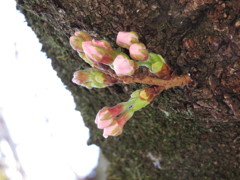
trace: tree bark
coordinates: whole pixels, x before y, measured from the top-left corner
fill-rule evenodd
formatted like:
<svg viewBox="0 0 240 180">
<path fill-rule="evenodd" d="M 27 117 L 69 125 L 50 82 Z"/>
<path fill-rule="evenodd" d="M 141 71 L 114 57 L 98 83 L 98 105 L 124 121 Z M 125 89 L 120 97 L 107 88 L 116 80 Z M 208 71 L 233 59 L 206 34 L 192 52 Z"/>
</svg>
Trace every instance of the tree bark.
<svg viewBox="0 0 240 180">
<path fill-rule="evenodd" d="M 43 45 L 43 50 L 52 60 L 52 64 L 58 75 L 73 95 L 77 108 L 82 113 L 86 126 L 90 128 L 91 136 L 88 144 L 94 143 L 100 146 L 104 154 L 111 163 L 108 178 L 113 180 L 122 179 L 142 179 L 147 180 L 164 179 L 237 179 L 240 175 L 239 169 L 240 161 L 240 138 L 239 134 L 240 106 L 240 0 L 234 0 L 132 0 L 80 0 L 38 0 L 34 1 L 18 0 L 18 7 L 26 17 L 28 23 L 36 33 Z M 190 85 L 183 87 L 177 87 L 166 90 L 159 95 L 151 105 L 136 113 L 124 128 L 123 134 L 117 137 L 111 137 L 106 140 L 102 137 L 102 131 L 97 129 L 94 121 L 96 113 L 104 106 L 112 106 L 120 102 L 127 100 L 132 91 L 145 86 L 141 84 L 117 85 L 103 89 L 95 89 L 89 90 L 75 85 L 71 82 L 73 71 L 88 67 L 80 58 L 75 51 L 71 49 L 68 38 L 77 30 L 84 30 L 90 33 L 95 39 L 106 39 L 114 45 L 116 36 L 119 31 L 136 31 L 140 36 L 142 41 L 150 51 L 161 54 L 172 68 L 178 75 L 189 73 L 193 81 Z"/>
</svg>

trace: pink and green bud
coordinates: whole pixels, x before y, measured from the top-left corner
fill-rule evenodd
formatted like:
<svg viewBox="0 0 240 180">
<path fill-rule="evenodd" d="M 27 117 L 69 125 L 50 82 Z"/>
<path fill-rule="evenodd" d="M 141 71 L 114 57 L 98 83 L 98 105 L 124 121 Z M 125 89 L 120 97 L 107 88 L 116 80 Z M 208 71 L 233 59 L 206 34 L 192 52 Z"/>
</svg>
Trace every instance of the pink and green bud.
<svg viewBox="0 0 240 180">
<path fill-rule="evenodd" d="M 89 75 L 89 72 L 83 71 L 76 71 L 78 72 L 74 72 L 72 82 L 73 82 L 78 85 L 82 85 L 84 83 L 88 81 L 90 73 Z"/>
<path fill-rule="evenodd" d="M 81 52 L 78 52 L 79 56 L 87 63 L 91 66 L 92 66 L 93 68 L 94 64 L 85 54 L 86 53 Z"/>
<path fill-rule="evenodd" d="M 101 88 L 105 87 L 110 86 L 118 82 L 117 80 L 106 74 L 100 71 L 96 70 L 95 71 L 95 72 L 91 74 L 91 77 L 92 87 L 97 88 Z"/>
<path fill-rule="evenodd" d="M 127 110 L 118 117 L 115 119 L 118 123 L 120 127 L 121 125 L 123 127 L 129 119 L 133 116 L 134 112 L 131 108 Z"/>
<path fill-rule="evenodd" d="M 118 55 L 114 60 L 113 64 L 113 68 L 115 72 L 118 76 L 129 76 L 133 75 L 135 71 L 137 68 L 137 66 L 135 62 L 131 60 L 130 60 L 128 56 L 122 53 Z"/>
<path fill-rule="evenodd" d="M 142 43 L 135 43 L 131 45 L 129 49 L 129 51 L 131 58 L 133 58 L 135 60 L 142 61 L 146 61 L 148 58 L 148 50 L 147 50 L 145 45 Z"/>
<path fill-rule="evenodd" d="M 121 134 L 123 130 L 123 127 L 129 119 L 133 116 L 134 112 L 135 111 L 128 110 L 126 111 L 119 116 L 114 119 L 112 123 L 108 126 L 104 128 L 103 136 L 106 138 L 109 136 L 117 136 Z"/>
<path fill-rule="evenodd" d="M 71 36 L 70 39 L 70 44 L 74 50 L 78 51 L 79 52 L 83 52 L 82 46 L 82 42 L 86 41 L 90 41 L 92 40 L 91 36 L 88 33 L 81 31 L 77 32 L 75 32 L 74 36 Z"/>
<path fill-rule="evenodd" d="M 113 121 L 112 124 L 111 123 L 108 127 L 104 128 L 103 135 L 104 138 L 107 138 L 109 136 L 117 136 L 121 134 L 123 130 L 123 127 L 118 124 L 117 121 Z"/>
<path fill-rule="evenodd" d="M 86 69 L 88 70 L 78 71 L 74 73 L 72 81 L 76 84 L 79 85 L 89 88 L 89 89 L 94 88 L 102 88 L 113 85 L 113 84 L 117 83 L 117 80 L 102 72 L 94 69 Z"/>
<path fill-rule="evenodd" d="M 115 117 L 124 111 L 124 106 L 123 104 L 119 104 L 113 107 L 105 107 L 101 109 L 98 113 L 96 117 L 95 122 L 100 130 L 101 129 L 108 127 L 113 121 Z"/>
<path fill-rule="evenodd" d="M 106 64 L 108 65 L 112 63 L 114 59 L 115 53 L 114 51 L 108 42 L 104 41 L 99 41 L 94 40 L 90 41 L 86 41 L 82 43 L 83 52 L 85 53 L 86 57 L 92 61 L 94 63 L 101 63 Z"/>
<path fill-rule="evenodd" d="M 157 94 L 159 94 L 160 90 L 157 86 L 153 86 L 145 88 L 133 92 L 129 101 L 121 103 L 113 107 L 105 107 L 100 110 L 97 115 L 95 121 L 99 129 L 104 129 L 103 135 L 106 139 L 109 136 L 117 136 L 121 134 L 123 130 L 123 128 L 126 123 L 133 115 L 135 111 L 137 111 L 146 106 L 150 103 Z"/>
<path fill-rule="evenodd" d="M 117 36 L 116 42 L 118 46 L 119 45 L 121 47 L 129 49 L 130 47 L 133 43 L 137 43 L 139 42 L 139 38 L 137 34 L 138 33 L 132 32 L 119 32 Z"/>
<path fill-rule="evenodd" d="M 76 36 L 71 36 L 70 39 L 70 44 L 73 49 L 77 51 L 82 52 L 82 44 L 83 40 L 80 38 Z"/>
<path fill-rule="evenodd" d="M 98 40 L 98 41 L 94 39 L 92 41 L 93 45 L 100 47 L 102 47 L 106 49 L 112 53 L 111 51 L 113 51 L 112 47 L 111 47 L 110 43 L 104 40 Z"/>
</svg>

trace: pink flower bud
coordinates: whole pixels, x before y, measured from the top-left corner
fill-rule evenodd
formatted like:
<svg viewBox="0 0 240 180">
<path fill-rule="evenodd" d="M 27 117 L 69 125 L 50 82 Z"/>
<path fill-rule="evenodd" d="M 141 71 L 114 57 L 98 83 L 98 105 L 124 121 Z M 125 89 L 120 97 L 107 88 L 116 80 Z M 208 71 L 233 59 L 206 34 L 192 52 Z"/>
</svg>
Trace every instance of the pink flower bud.
<svg viewBox="0 0 240 180">
<path fill-rule="evenodd" d="M 76 84 L 81 85 L 87 81 L 88 81 L 89 77 L 89 74 L 83 71 L 78 71 L 74 73 L 73 76 L 72 82 L 74 82 Z"/>
<path fill-rule="evenodd" d="M 113 121 L 111 125 L 105 128 L 104 129 L 103 135 L 105 139 L 106 138 L 109 136 L 117 136 L 121 134 L 123 129 L 123 127 L 118 125 L 117 121 Z"/>
<path fill-rule="evenodd" d="M 82 52 L 82 44 L 83 40 L 80 38 L 76 36 L 71 36 L 70 39 L 70 44 L 73 49 L 77 51 Z"/>
<path fill-rule="evenodd" d="M 133 75 L 136 69 L 136 63 L 128 58 L 128 56 L 123 54 L 124 53 L 120 54 L 114 59 L 113 65 L 115 73 L 119 76 L 128 76 L 126 75 L 130 76 Z"/>
<path fill-rule="evenodd" d="M 134 112 L 134 111 L 127 110 L 118 117 L 114 119 L 112 123 L 107 127 L 104 128 L 103 136 L 106 138 L 109 136 L 117 136 L 121 134 L 123 129 L 123 127 L 128 120 L 133 116 Z"/>
<path fill-rule="evenodd" d="M 118 123 L 119 125 L 123 127 L 129 119 L 133 116 L 134 113 L 135 112 L 129 109 L 127 110 L 118 117 L 115 119 Z"/>
<path fill-rule="evenodd" d="M 113 60 L 114 52 L 110 45 L 110 44 L 105 41 L 98 41 L 95 40 L 91 41 L 86 41 L 82 43 L 82 45 L 83 51 L 88 58 L 95 63 L 111 64 Z"/>
<path fill-rule="evenodd" d="M 106 48 L 107 49 L 112 50 L 112 48 L 109 42 L 108 42 L 104 40 L 100 40 L 98 41 L 94 39 L 92 41 L 93 45 L 100 47 Z"/>
<path fill-rule="evenodd" d="M 123 104 L 119 104 L 113 107 L 105 107 L 101 109 L 98 113 L 96 117 L 95 122 L 100 130 L 101 129 L 108 127 L 113 121 L 115 117 L 121 113 L 124 109 L 124 105 Z"/>
<path fill-rule="evenodd" d="M 133 32 L 119 32 L 117 36 L 116 43 L 121 47 L 129 49 L 129 48 L 133 43 L 137 43 L 139 42 L 137 33 Z"/>
<path fill-rule="evenodd" d="M 74 50 L 78 51 L 79 52 L 83 52 L 82 46 L 82 42 L 86 41 L 90 41 L 92 40 L 91 36 L 88 33 L 81 31 L 77 32 L 75 32 L 75 35 L 70 37 L 70 44 Z"/>
<path fill-rule="evenodd" d="M 144 44 L 140 43 L 135 43 L 131 45 L 129 49 L 130 55 L 134 60 L 144 61 L 148 59 L 148 51 L 145 46 Z"/>
<path fill-rule="evenodd" d="M 113 85 L 113 84 L 117 83 L 117 80 L 106 74 L 98 70 L 90 68 L 82 71 L 78 71 L 74 73 L 72 81 L 76 84 L 79 85 L 89 88 L 89 89 L 94 88 L 102 88 Z"/>
</svg>

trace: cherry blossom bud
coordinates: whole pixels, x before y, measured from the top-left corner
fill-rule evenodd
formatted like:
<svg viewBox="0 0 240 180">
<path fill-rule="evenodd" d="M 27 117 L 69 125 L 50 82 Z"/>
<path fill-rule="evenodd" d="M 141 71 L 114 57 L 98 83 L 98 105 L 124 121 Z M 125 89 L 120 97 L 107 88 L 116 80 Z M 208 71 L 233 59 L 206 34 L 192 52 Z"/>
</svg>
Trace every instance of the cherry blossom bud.
<svg viewBox="0 0 240 180">
<path fill-rule="evenodd" d="M 82 45 L 83 51 L 88 58 L 93 62 L 96 63 L 111 64 L 113 61 L 115 53 L 113 49 L 111 47 L 109 43 L 105 41 L 98 41 L 95 40 L 91 41 L 86 41 L 82 43 Z"/>
<path fill-rule="evenodd" d="M 111 125 L 105 128 L 104 129 L 103 135 L 105 139 L 106 138 L 109 136 L 117 136 L 121 134 L 123 129 L 123 127 L 118 124 L 117 121 L 113 121 Z"/>
<path fill-rule="evenodd" d="M 94 39 L 92 41 L 93 45 L 100 47 L 106 48 L 107 49 L 111 51 L 112 50 L 113 50 L 109 42 L 108 42 L 104 40 L 98 40 L 98 41 Z"/>
<path fill-rule="evenodd" d="M 72 81 L 76 84 L 79 85 L 89 88 L 89 89 L 94 88 L 102 88 L 113 85 L 113 84 L 117 83 L 117 80 L 102 72 L 94 69 L 86 69 L 88 70 L 78 71 L 74 73 Z"/>
<path fill-rule="evenodd" d="M 80 52 L 78 53 L 81 58 L 87 63 L 91 66 L 92 66 L 93 68 L 94 64 L 85 54 L 85 53 Z"/>
<path fill-rule="evenodd" d="M 74 82 L 76 84 L 80 85 L 88 81 L 89 77 L 89 73 L 85 71 L 76 71 L 78 72 L 74 72 L 72 82 Z"/>
<path fill-rule="evenodd" d="M 129 119 L 133 116 L 134 112 L 131 108 L 127 110 L 118 117 L 114 119 L 118 122 L 119 125 L 123 127 Z"/>
<path fill-rule="evenodd" d="M 82 42 L 86 41 L 90 41 L 92 40 L 91 36 L 88 33 L 81 31 L 77 32 L 75 32 L 74 36 L 71 36 L 70 39 L 70 44 L 74 50 L 78 51 L 79 52 L 83 52 L 82 46 Z"/>
<path fill-rule="evenodd" d="M 160 91 L 159 87 L 155 86 L 151 86 L 151 87 L 144 88 L 140 90 L 133 92 L 129 101 L 121 103 L 113 107 L 105 107 L 100 110 L 97 115 L 95 121 L 99 129 L 103 129 L 104 130 L 103 135 L 106 139 L 109 136 L 117 136 L 121 134 L 123 130 L 123 128 L 127 121 L 133 116 L 134 112 L 139 110 L 144 107 L 147 106 Z"/>
<path fill-rule="evenodd" d="M 118 46 L 119 45 L 121 47 L 129 49 L 129 48 L 133 43 L 137 43 L 139 42 L 137 33 L 133 32 L 119 32 L 117 36 L 116 42 Z"/>
<path fill-rule="evenodd" d="M 118 117 L 114 119 L 112 123 L 108 126 L 104 128 L 103 136 L 106 138 L 109 136 L 117 136 L 121 134 L 123 130 L 123 127 L 128 120 L 133 116 L 134 112 L 135 111 L 127 110 Z"/>
<path fill-rule="evenodd" d="M 75 36 L 71 36 L 70 39 L 70 44 L 73 49 L 77 51 L 82 52 L 82 44 L 83 40 L 79 37 Z"/>
<path fill-rule="evenodd" d="M 113 66 L 115 73 L 119 76 L 129 76 L 133 75 L 137 67 L 136 63 L 134 61 L 130 60 L 128 56 L 122 53 L 120 54 L 114 59 Z"/>
<path fill-rule="evenodd" d="M 115 117 L 121 113 L 124 109 L 124 105 L 123 104 L 119 104 L 113 107 L 105 107 L 101 109 L 98 113 L 96 117 L 95 122 L 97 125 L 99 129 L 103 129 L 109 126 L 113 121 Z"/>
<path fill-rule="evenodd" d="M 135 43 L 131 45 L 129 49 L 130 54 L 131 58 L 135 59 L 133 60 L 144 61 L 148 59 L 148 50 L 147 50 L 145 45 L 142 43 Z"/>
</svg>

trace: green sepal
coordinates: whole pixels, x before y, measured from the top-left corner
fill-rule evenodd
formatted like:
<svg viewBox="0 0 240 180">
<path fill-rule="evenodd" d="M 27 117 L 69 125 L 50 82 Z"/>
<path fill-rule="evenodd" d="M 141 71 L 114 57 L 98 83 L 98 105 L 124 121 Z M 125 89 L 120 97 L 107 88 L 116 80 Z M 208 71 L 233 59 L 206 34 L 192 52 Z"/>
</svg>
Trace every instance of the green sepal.
<svg viewBox="0 0 240 180">
<path fill-rule="evenodd" d="M 153 53 L 151 53 L 149 54 L 149 58 L 148 60 L 151 64 L 151 69 L 150 69 L 152 73 L 156 73 L 161 71 L 162 67 L 165 63 L 165 61 L 161 55 Z"/>
<path fill-rule="evenodd" d="M 149 104 L 150 102 L 142 100 L 139 98 L 137 98 L 132 106 L 132 108 L 130 108 L 134 111 L 137 111 L 143 108 Z"/>
<path fill-rule="evenodd" d="M 94 65 L 94 63 L 83 53 L 80 52 L 78 53 L 81 58 L 87 63 L 91 66 L 93 67 Z"/>
<path fill-rule="evenodd" d="M 165 63 L 165 61 L 163 57 L 161 55 L 153 53 L 149 53 L 148 59 L 146 61 L 138 62 L 137 61 L 138 66 L 144 66 L 148 68 L 149 68 L 150 72 L 155 73 L 160 72 L 162 68 Z"/>
</svg>

